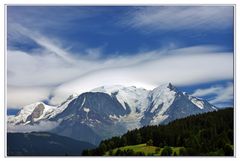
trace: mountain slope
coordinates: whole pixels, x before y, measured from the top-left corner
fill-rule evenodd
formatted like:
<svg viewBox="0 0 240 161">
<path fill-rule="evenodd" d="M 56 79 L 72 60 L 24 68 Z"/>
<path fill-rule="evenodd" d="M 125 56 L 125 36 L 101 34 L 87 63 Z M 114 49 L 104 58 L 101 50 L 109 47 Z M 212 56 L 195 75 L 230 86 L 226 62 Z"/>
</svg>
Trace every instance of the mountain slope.
<svg viewBox="0 0 240 161">
<path fill-rule="evenodd" d="M 77 155 L 81 155 L 82 150 L 85 149 L 89 149 L 94 148 L 94 145 L 88 143 L 75 140 L 65 137 L 45 132 L 34 132 L 30 133 L 7 133 L 7 155 L 10 156 L 59 156 L 70 155 L 72 156 Z"/>
<path fill-rule="evenodd" d="M 190 115 L 217 110 L 214 106 L 210 104 L 206 101 L 189 95 L 180 91 L 170 83 L 164 84 L 152 90 L 146 90 L 141 88 L 137 88 L 133 86 L 129 87 L 119 86 L 105 86 L 93 89 L 92 91 L 84 93 L 71 99 L 53 110 L 49 115 L 44 115 L 41 120 L 56 121 L 61 123 L 55 128 L 51 130 L 51 132 L 76 139 L 89 142 L 96 145 L 103 139 L 120 135 L 130 130 L 142 127 L 143 126 L 152 125 L 165 124 L 179 118 L 186 117 Z M 29 123 L 38 124 L 39 119 L 36 121 L 34 120 Z M 34 115 L 34 112 L 30 112 L 30 116 Z M 30 122 L 20 122 L 23 124 L 27 124 Z M 9 122 L 15 118 L 9 118 Z"/>
<path fill-rule="evenodd" d="M 109 116 L 114 115 L 117 117 L 122 116 L 129 113 L 129 109 L 124 110 L 120 103 L 115 98 L 108 95 L 108 94 L 97 92 L 95 93 L 89 92 L 81 95 L 76 99 L 70 103 L 67 109 L 52 120 L 62 119 L 62 121 L 58 127 L 52 130 L 52 132 L 58 133 L 62 135 L 68 136 L 73 138 L 81 140 L 88 141 L 94 144 L 98 144 L 102 137 L 106 137 L 110 133 L 114 135 L 119 135 L 123 131 L 117 127 L 117 129 L 114 120 Z M 122 130 L 125 131 L 126 129 Z"/>
</svg>

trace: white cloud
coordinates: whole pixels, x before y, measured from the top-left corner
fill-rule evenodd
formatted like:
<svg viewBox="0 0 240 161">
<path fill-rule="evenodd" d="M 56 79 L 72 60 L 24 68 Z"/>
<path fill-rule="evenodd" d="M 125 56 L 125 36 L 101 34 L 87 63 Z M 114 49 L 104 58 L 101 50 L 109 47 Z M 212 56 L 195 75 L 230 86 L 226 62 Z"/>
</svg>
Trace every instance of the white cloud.
<svg viewBox="0 0 240 161">
<path fill-rule="evenodd" d="M 87 56 L 78 52 L 78 56 L 74 56 L 61 47 L 60 43 L 53 43 L 55 42 L 40 34 L 29 30 L 21 26 L 16 24 L 16 31 L 27 36 L 38 44 L 42 46 L 45 50 L 35 51 L 33 53 L 29 52 L 25 52 L 17 50 L 8 50 L 7 56 L 7 60 L 8 72 L 12 74 L 8 76 L 8 84 L 18 86 L 44 86 L 60 84 L 67 81 L 71 80 L 82 75 L 86 75 L 90 72 L 94 72 L 108 68 L 123 67 L 149 60 L 154 59 L 159 53 L 158 51 L 154 51 L 143 53 L 137 54 L 137 56 L 115 57 L 110 58 L 106 59 L 101 59 L 101 48 L 86 49 Z"/>
<path fill-rule="evenodd" d="M 38 86 L 55 85 L 74 78 L 78 73 L 79 75 L 83 73 L 83 72 L 75 67 L 78 65 L 71 65 L 54 55 L 46 53 L 41 55 L 35 53 L 35 55 L 29 53 L 18 51 L 8 51 L 7 57 L 7 61 L 8 71 L 12 74 L 8 76 L 8 84 L 18 86 Z M 84 67 L 86 63 L 80 65 Z M 78 62 L 81 63 L 81 61 Z"/>
<path fill-rule="evenodd" d="M 136 56 L 118 57 L 119 58 L 114 57 L 106 60 L 98 59 L 101 55 L 101 48 L 87 49 L 87 56 L 82 56 L 74 57 L 64 49 L 58 46 L 59 45 L 44 36 L 34 32 L 30 31 L 23 27 L 19 25 L 15 25 L 17 33 L 23 34 L 34 41 L 38 44 L 42 46 L 45 50 L 37 50 L 32 53 L 18 50 L 8 50 L 7 54 L 8 86 L 8 107 L 20 108 L 20 107 L 36 101 L 40 101 L 47 98 L 51 93 L 51 89 L 58 85 L 68 81 L 73 80 L 81 76 L 85 76 L 91 73 L 96 73 L 101 70 L 110 69 L 118 67 L 124 67 L 139 63 L 143 61 L 150 60 L 157 56 L 157 52 L 156 51 L 140 54 Z"/>
<path fill-rule="evenodd" d="M 211 95 L 214 95 L 213 99 L 208 101 L 213 104 L 219 104 L 227 102 L 231 102 L 233 99 L 233 93 L 234 95 L 233 87 L 233 83 L 227 83 L 227 84 L 223 86 L 224 85 L 213 86 L 209 88 L 201 89 L 196 90 L 192 95 L 195 96 L 199 97 Z"/>
<path fill-rule="evenodd" d="M 58 126 L 60 122 L 61 121 L 42 121 L 38 124 L 30 125 L 17 125 L 7 124 L 7 131 L 10 132 L 34 132 L 45 131 L 49 131 L 54 128 Z"/>
<path fill-rule="evenodd" d="M 44 36 L 16 25 L 19 33 L 24 34 L 44 48 L 44 50 L 36 51 L 32 53 L 15 50 L 9 50 L 7 54 L 8 84 L 8 107 L 20 106 L 45 99 L 52 93 L 54 97 L 49 101 L 53 104 L 59 103 L 69 95 L 73 93 L 79 93 L 87 91 L 102 85 L 110 85 L 115 84 L 140 86 L 146 88 L 152 88 L 162 83 L 171 82 L 176 85 L 187 85 L 219 80 L 226 79 L 233 79 L 233 53 L 222 53 L 220 48 L 216 46 L 202 46 L 188 47 L 170 50 L 155 50 L 147 52 L 137 53 L 130 56 L 118 56 L 101 59 L 101 49 L 88 49 L 88 55 L 79 54 L 77 57 L 62 48 L 60 43 L 56 43 Z"/>
<path fill-rule="evenodd" d="M 131 26 L 135 28 L 139 28 L 144 29 L 149 31 L 160 30 L 184 30 L 188 29 L 201 30 L 210 30 L 214 29 L 219 30 L 228 28 L 233 25 L 233 7 L 229 6 L 184 6 L 180 7 L 170 6 L 163 6 L 159 7 L 141 7 L 137 8 L 135 12 L 128 13 L 129 20 L 124 19 L 122 24 Z"/>
<path fill-rule="evenodd" d="M 70 55 L 63 49 L 57 46 L 60 46 L 60 44 L 56 39 L 54 40 L 50 40 L 46 37 L 36 32 L 29 30 L 21 25 L 16 23 L 12 23 L 11 26 L 13 28 L 14 28 L 15 35 L 23 35 L 31 39 L 37 43 L 39 45 L 43 47 L 47 50 L 53 54 L 54 54 L 63 60 L 69 63 L 74 63 L 74 58 Z M 19 40 L 20 39 L 23 37 L 19 36 Z"/>
<path fill-rule="evenodd" d="M 110 85 L 119 84 L 128 86 L 129 85 L 133 85 L 142 87 L 147 88 L 152 88 L 157 86 L 162 83 L 171 82 L 176 85 L 188 85 L 201 83 L 205 83 L 211 81 L 221 80 L 226 79 L 233 79 L 233 59 L 232 54 L 228 53 L 197 53 L 193 54 L 188 53 L 177 55 L 178 51 L 176 50 L 169 56 L 162 56 L 157 59 L 144 62 L 130 66 L 125 67 L 111 68 L 106 69 L 95 72 L 89 72 L 87 75 L 79 77 L 79 78 L 73 81 L 68 82 L 60 86 L 53 92 L 54 96 L 50 102 L 55 103 L 60 100 L 67 97 L 71 93 L 80 93 L 88 91 L 95 87 L 103 85 Z"/>
<path fill-rule="evenodd" d="M 219 86 L 215 86 L 213 87 L 212 87 L 204 89 L 197 89 L 192 95 L 196 96 L 197 97 L 208 96 L 206 95 L 216 94 L 223 88 Z"/>
<path fill-rule="evenodd" d="M 215 99 L 211 100 L 210 102 L 214 104 L 216 103 L 220 104 L 218 103 L 222 103 L 233 100 L 234 96 L 233 98 L 234 91 L 233 93 L 233 84 L 230 83 L 228 86 L 221 90 L 220 90 Z"/>
<path fill-rule="evenodd" d="M 195 84 L 224 79 L 233 79 L 233 55 L 230 53 L 207 52 L 207 47 L 198 47 L 199 51 L 195 50 L 195 54 L 192 47 L 190 47 L 188 52 L 188 48 L 170 51 L 169 50 L 168 56 L 164 56 L 161 52 L 155 51 L 127 57 L 118 57 L 105 60 L 94 59 L 94 61 L 76 59 L 80 64 L 68 66 L 65 62 L 60 60 L 53 55 L 34 56 L 29 54 L 17 51 L 8 51 L 8 68 L 9 72 L 8 81 L 8 85 L 23 86 L 34 86 L 29 88 L 29 89 L 35 86 L 55 86 L 59 84 L 52 92 L 53 96 L 51 103 L 54 104 L 59 103 L 69 95 L 73 93 L 79 93 L 88 91 L 98 86 L 116 84 L 129 85 L 133 85 L 148 88 L 152 88 L 162 83 L 169 82 L 179 85 Z M 28 90 L 23 89 L 24 92 L 12 92 L 14 95 L 8 99 L 8 106 L 17 105 L 19 106 L 27 103 L 22 100 L 27 100 L 31 103 L 38 98 L 41 100 L 49 95 L 52 91 L 45 92 L 43 97 L 40 91 L 37 95 L 41 95 L 41 97 L 37 97 Z M 21 93 L 29 93 L 30 96 L 25 96 Z M 205 50 L 203 54 L 201 50 Z M 9 90 L 9 95 L 11 94 Z M 17 96 L 18 93 L 20 97 Z"/>
<path fill-rule="evenodd" d="M 48 98 L 51 88 L 43 87 L 22 87 L 8 86 L 7 89 L 7 106 L 13 108 L 21 108 L 21 107 L 38 101 L 43 100 Z"/>
</svg>

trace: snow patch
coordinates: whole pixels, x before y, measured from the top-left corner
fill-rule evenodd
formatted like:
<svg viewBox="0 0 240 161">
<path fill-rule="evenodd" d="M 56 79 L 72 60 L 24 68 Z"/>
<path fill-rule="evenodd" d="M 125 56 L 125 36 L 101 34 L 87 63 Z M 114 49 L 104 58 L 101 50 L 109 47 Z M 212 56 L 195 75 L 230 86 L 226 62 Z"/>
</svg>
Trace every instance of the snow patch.
<svg viewBox="0 0 240 161">
<path fill-rule="evenodd" d="M 137 88 L 133 86 L 127 87 L 125 87 L 120 85 L 117 85 L 113 86 L 104 86 L 91 90 L 91 92 L 100 92 L 105 93 L 113 97 L 114 96 L 115 96 L 124 109 L 125 110 L 127 110 L 126 103 L 131 109 L 131 113 L 134 113 L 137 109 L 141 111 L 145 111 L 143 110 L 148 106 L 148 102 L 147 98 L 149 91 L 142 88 Z"/>
<path fill-rule="evenodd" d="M 113 115 L 109 115 L 109 118 L 114 120 L 118 120 L 119 119 L 115 114 Z"/>
<path fill-rule="evenodd" d="M 205 108 L 204 107 L 204 102 L 195 98 L 191 98 L 191 102 L 201 109 Z"/>
<path fill-rule="evenodd" d="M 50 114 L 49 118 L 52 118 L 61 113 L 68 107 L 69 103 L 75 100 L 78 96 L 77 94 L 72 94 L 74 95 L 70 95 L 67 99 L 67 100 L 62 103 L 61 105 L 54 109 L 54 111 Z"/>
<path fill-rule="evenodd" d="M 151 98 L 152 96 L 154 106 L 153 107 L 150 111 L 152 113 L 160 107 L 161 107 L 160 111 L 157 113 L 160 115 L 162 115 L 170 106 L 173 102 L 174 101 L 176 92 L 175 91 L 170 89 L 169 87 L 168 89 L 168 85 L 161 85 L 163 86 L 158 86 L 160 87 L 154 89 L 151 93 Z"/>
<path fill-rule="evenodd" d="M 219 110 L 216 108 L 217 107 L 211 106 L 215 111 Z"/>
<path fill-rule="evenodd" d="M 131 114 L 120 117 L 119 123 L 120 122 L 125 125 L 125 127 L 129 130 L 131 130 L 141 127 L 141 125 L 140 121 L 143 116 L 142 114 L 138 113 L 131 113 Z"/>
<path fill-rule="evenodd" d="M 87 114 L 90 110 L 90 109 L 85 107 L 83 109 Z"/>
<path fill-rule="evenodd" d="M 156 117 L 155 115 L 151 121 L 150 120 L 150 125 L 158 125 L 166 119 L 168 118 L 168 115 L 156 115 Z"/>
<path fill-rule="evenodd" d="M 82 103 L 81 106 L 82 107 L 84 105 L 86 97 L 85 99 L 85 95 Z"/>
</svg>

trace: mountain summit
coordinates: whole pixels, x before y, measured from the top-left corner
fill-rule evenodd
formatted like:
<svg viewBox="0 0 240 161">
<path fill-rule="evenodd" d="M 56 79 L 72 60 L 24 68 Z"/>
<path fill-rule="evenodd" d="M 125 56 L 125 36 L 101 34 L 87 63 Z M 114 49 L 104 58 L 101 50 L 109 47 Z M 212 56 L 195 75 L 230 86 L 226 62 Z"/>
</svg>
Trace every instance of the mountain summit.
<svg viewBox="0 0 240 161">
<path fill-rule="evenodd" d="M 137 88 L 133 86 L 127 87 L 117 85 L 115 86 L 103 86 L 77 96 L 71 97 L 65 101 L 58 107 L 52 107 L 50 108 L 46 105 L 42 103 L 41 108 L 39 106 L 39 102 L 34 108 L 32 104 L 28 110 L 28 106 L 24 107 L 17 116 L 12 116 L 8 118 L 8 124 L 31 124 L 33 125 L 45 120 L 52 121 L 57 121 L 61 123 L 55 128 L 51 130 L 51 132 L 77 139 L 82 141 L 86 141 L 96 145 L 102 140 L 110 137 L 120 135 L 130 130 L 148 125 L 152 125 L 165 124 L 174 120 L 196 114 L 217 110 L 216 107 L 204 100 L 191 96 L 186 93 L 179 90 L 170 83 L 166 84 L 163 84 L 152 90 L 148 90 L 141 88 Z M 49 109 L 45 113 L 43 109 Z M 20 116 L 24 113 L 24 119 Z M 22 118 L 19 122 L 18 118 Z M 32 119 L 25 119 L 27 118 L 34 118 Z"/>
</svg>

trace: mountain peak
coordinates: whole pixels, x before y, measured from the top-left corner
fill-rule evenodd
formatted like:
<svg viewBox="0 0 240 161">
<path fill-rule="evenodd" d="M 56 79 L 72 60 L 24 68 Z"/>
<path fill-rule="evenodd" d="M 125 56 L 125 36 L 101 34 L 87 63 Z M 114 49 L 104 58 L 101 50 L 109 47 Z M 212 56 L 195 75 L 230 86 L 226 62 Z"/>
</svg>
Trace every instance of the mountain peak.
<svg viewBox="0 0 240 161">
<path fill-rule="evenodd" d="M 99 92 L 104 91 L 116 89 L 121 89 L 125 87 L 121 85 L 109 85 L 107 86 L 102 86 L 95 88 L 91 90 L 92 92 L 99 91 Z"/>
<path fill-rule="evenodd" d="M 135 92 L 140 93 L 138 92 L 144 91 L 144 93 L 148 91 L 149 90 L 147 90 L 143 88 L 139 88 L 135 86 L 131 86 L 115 85 L 111 85 L 109 86 L 103 86 L 96 88 L 93 89 L 89 92 L 99 92 L 106 93 L 110 95 L 113 94 L 117 94 L 119 92 L 129 93 L 130 91 L 130 93 Z"/>
<path fill-rule="evenodd" d="M 174 87 L 169 81 L 168 86 L 169 89 L 175 88 Z"/>
<path fill-rule="evenodd" d="M 58 107 L 64 106 L 63 105 L 72 100 L 78 96 L 79 95 L 75 93 L 70 95 L 69 95 L 67 99 L 65 100 L 60 104 L 59 103 Z"/>
<path fill-rule="evenodd" d="M 153 89 L 153 91 L 158 92 L 162 91 L 163 90 L 177 91 L 176 90 L 177 88 L 173 85 L 171 84 L 173 83 L 168 82 L 170 83 L 165 83 L 160 85 L 157 87 Z"/>
<path fill-rule="evenodd" d="M 15 117 L 10 120 L 7 121 L 10 122 L 14 124 L 25 123 L 30 123 L 30 121 L 36 121 L 41 120 L 39 119 L 45 118 L 45 116 L 53 111 L 54 111 L 55 107 L 53 106 L 46 105 L 45 103 L 41 102 L 37 102 L 23 107 L 22 108 Z M 29 118 L 33 118 L 30 120 L 29 119 Z"/>
</svg>

